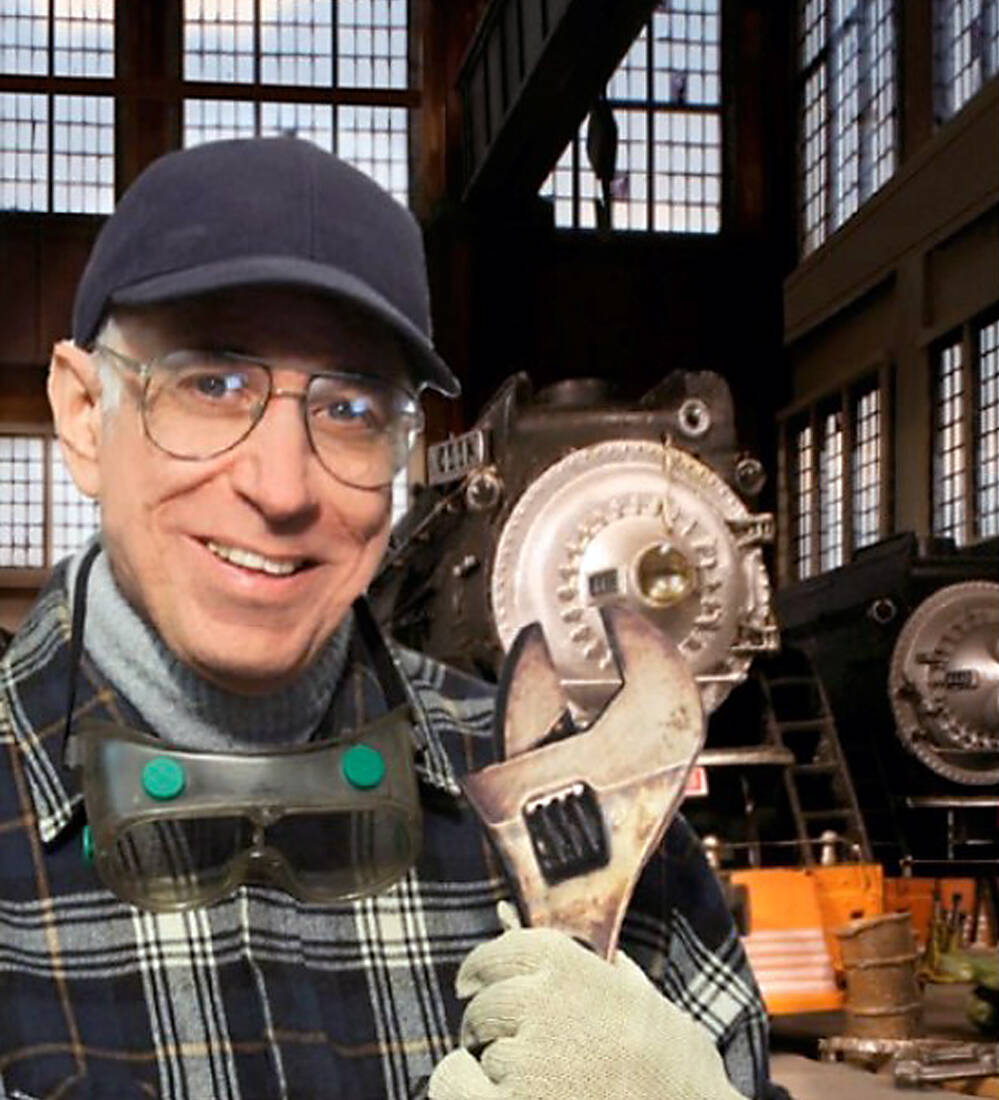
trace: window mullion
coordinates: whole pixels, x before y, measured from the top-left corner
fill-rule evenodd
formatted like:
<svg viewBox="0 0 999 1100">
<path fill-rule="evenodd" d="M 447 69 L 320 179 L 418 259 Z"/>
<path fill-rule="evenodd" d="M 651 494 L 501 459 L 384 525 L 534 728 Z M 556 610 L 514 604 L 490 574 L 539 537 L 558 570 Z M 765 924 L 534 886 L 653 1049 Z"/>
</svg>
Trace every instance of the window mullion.
<svg viewBox="0 0 999 1100">
<path fill-rule="evenodd" d="M 262 40 L 260 16 L 260 0 L 253 0 L 253 73 L 254 95 L 253 102 L 254 124 L 254 134 L 259 137 L 262 133 L 261 126 L 261 99 L 260 86 L 262 82 L 262 61 L 261 50 Z M 275 76 L 280 77 L 280 72 Z"/>
<path fill-rule="evenodd" d="M 335 88 L 339 87 L 339 0 L 332 0 L 331 9 L 331 85 Z M 407 40 L 408 44 L 407 85 L 413 82 L 412 64 L 416 53 L 414 48 L 413 31 L 413 21 L 407 8 Z M 334 149 L 336 149 L 336 112 L 334 108 Z"/>
<path fill-rule="evenodd" d="M 825 184 L 826 193 L 825 222 L 823 229 L 823 241 L 831 235 L 836 226 L 835 165 L 836 139 L 835 112 L 835 50 L 833 37 L 834 31 L 832 8 L 833 0 L 826 0 L 823 12 L 823 19 L 825 23 L 825 35 L 823 48 L 819 55 L 825 72 L 824 91 L 826 125 L 825 130 L 826 175 Z"/>
<path fill-rule="evenodd" d="M 984 45 L 983 52 L 983 64 L 984 74 L 983 83 L 996 74 L 999 63 L 999 52 L 994 45 L 999 39 L 999 2 L 983 0 L 982 16 Z"/>
<path fill-rule="evenodd" d="M 655 178 L 654 167 L 654 113 L 655 109 L 654 82 L 654 27 L 652 17 L 647 21 L 646 66 L 646 103 L 644 107 L 646 142 L 646 229 L 651 230 L 655 228 L 654 212 L 655 208 L 654 197 Z"/>
<path fill-rule="evenodd" d="M 47 140 L 46 163 L 47 179 L 46 210 L 51 213 L 54 208 L 54 96 L 51 88 L 46 95 L 47 105 Z M 54 73 L 55 26 L 55 0 L 48 0 L 48 44 L 47 75 L 49 81 L 53 81 Z"/>
<path fill-rule="evenodd" d="M 259 88 L 262 81 L 262 68 L 261 45 L 262 41 L 260 15 L 260 0 L 254 0 L 253 7 L 253 76 L 256 99 L 259 100 Z M 259 115 L 257 121 L 259 134 Z"/>
<path fill-rule="evenodd" d="M 933 68 L 932 91 L 934 123 L 939 124 L 947 117 L 949 109 L 948 92 L 951 81 L 949 71 L 949 57 L 945 45 L 945 14 L 942 0 L 931 0 L 932 7 L 931 24 L 931 31 L 933 39 L 932 50 L 932 62 Z"/>
</svg>

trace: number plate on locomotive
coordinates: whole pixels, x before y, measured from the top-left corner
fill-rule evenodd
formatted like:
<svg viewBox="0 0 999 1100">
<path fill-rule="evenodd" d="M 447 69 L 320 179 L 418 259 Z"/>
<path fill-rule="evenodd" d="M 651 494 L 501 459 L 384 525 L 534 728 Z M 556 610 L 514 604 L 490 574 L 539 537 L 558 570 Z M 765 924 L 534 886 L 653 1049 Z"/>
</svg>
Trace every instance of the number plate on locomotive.
<svg viewBox="0 0 999 1100">
<path fill-rule="evenodd" d="M 428 483 L 432 486 L 458 479 L 486 463 L 486 433 L 477 429 L 427 447 L 427 469 Z"/>
</svg>

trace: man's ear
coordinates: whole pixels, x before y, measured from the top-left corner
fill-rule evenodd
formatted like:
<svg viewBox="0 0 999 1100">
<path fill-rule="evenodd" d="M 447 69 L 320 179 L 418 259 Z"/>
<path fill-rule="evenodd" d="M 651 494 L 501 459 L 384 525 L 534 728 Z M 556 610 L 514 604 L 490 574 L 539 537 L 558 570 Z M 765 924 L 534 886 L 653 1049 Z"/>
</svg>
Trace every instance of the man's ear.
<svg viewBox="0 0 999 1100">
<path fill-rule="evenodd" d="M 91 498 L 99 498 L 100 480 L 98 457 L 101 435 L 100 384 L 96 365 L 90 354 L 79 348 L 72 341 L 64 340 L 54 344 L 49 370 L 47 390 L 57 435 L 64 460 L 78 489 Z"/>
</svg>

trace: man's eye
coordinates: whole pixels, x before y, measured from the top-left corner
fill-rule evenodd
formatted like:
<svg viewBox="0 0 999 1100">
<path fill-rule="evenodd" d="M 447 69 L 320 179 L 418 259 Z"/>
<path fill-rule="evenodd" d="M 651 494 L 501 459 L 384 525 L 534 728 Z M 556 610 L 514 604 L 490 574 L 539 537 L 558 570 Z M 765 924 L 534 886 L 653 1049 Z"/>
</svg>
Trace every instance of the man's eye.
<svg viewBox="0 0 999 1100">
<path fill-rule="evenodd" d="M 215 400 L 232 399 L 240 396 L 248 390 L 247 379 L 243 375 L 233 372 L 202 372 L 188 376 L 182 382 L 183 387 L 202 397 Z"/>
<path fill-rule="evenodd" d="M 367 395 L 320 395 L 316 394 L 310 404 L 310 414 L 316 427 L 333 429 L 347 427 L 376 431 L 384 427 L 384 416 L 380 415 L 378 405 Z"/>
<path fill-rule="evenodd" d="M 345 398 L 328 403 L 323 410 L 329 418 L 346 422 L 363 421 L 371 417 L 371 404 L 363 398 Z"/>
</svg>

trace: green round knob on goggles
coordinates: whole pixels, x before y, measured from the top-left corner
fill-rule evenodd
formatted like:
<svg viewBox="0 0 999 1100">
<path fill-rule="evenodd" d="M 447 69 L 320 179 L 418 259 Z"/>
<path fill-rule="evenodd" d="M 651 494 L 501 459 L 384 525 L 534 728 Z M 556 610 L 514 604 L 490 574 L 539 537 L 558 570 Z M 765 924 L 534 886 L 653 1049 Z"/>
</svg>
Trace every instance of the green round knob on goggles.
<svg viewBox="0 0 999 1100">
<path fill-rule="evenodd" d="M 169 757 L 161 756 L 149 761 L 142 770 L 142 786 L 145 793 L 150 797 L 158 801 L 169 801 L 179 796 L 185 788 L 186 778 L 182 765 Z"/>
<path fill-rule="evenodd" d="M 346 781 L 352 786 L 358 789 L 370 789 L 377 786 L 384 777 L 386 769 L 384 760 L 377 750 L 367 745 L 357 744 L 349 748 L 342 758 L 341 771 Z"/>
</svg>

